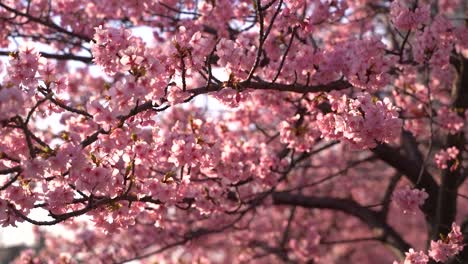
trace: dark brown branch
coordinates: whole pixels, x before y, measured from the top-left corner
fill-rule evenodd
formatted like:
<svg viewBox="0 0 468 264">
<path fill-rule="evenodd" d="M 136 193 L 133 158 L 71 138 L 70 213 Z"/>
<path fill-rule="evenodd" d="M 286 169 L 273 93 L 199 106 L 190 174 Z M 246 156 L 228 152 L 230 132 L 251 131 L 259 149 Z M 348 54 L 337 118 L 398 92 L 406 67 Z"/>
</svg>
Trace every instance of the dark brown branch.
<svg viewBox="0 0 468 264">
<path fill-rule="evenodd" d="M 87 112 L 83 110 L 77 109 L 69 106 L 65 104 L 59 100 L 54 98 L 53 97 L 48 95 L 48 93 L 41 91 L 44 95 L 48 97 L 51 102 L 60 107 L 70 112 L 82 115 L 88 118 L 92 118 L 93 116 Z"/>
<path fill-rule="evenodd" d="M 407 177 L 413 184 L 417 184 L 420 171 L 418 166 L 410 159 L 404 155 L 400 153 L 400 151 L 386 144 L 381 144 L 372 150 L 377 156 L 380 159 Z M 429 196 L 425 203 L 421 208 L 425 214 L 428 221 L 433 222 L 436 210 L 438 191 L 438 185 L 431 174 L 426 170 L 424 170 L 418 186 L 425 189 Z"/>
<path fill-rule="evenodd" d="M 294 38 L 296 33 L 297 27 L 294 27 L 292 31 L 290 40 L 286 49 L 283 55 L 279 66 L 275 76 L 274 77 L 272 81 L 274 84 L 281 73 L 283 67 L 286 60 L 286 58 L 292 46 Z"/>
<path fill-rule="evenodd" d="M 434 224 L 434 228 L 432 234 L 432 239 L 437 238 L 441 234 L 446 234 L 450 231 L 452 222 L 454 222 L 457 214 L 457 190 L 464 180 L 466 173 L 462 168 L 463 162 L 459 162 L 462 163 L 454 169 L 446 169 L 442 171 L 441 182 L 439 192 L 439 199 L 437 205 L 437 209 L 436 220 Z M 455 83 L 452 90 L 452 107 L 455 109 L 459 109 L 458 114 L 461 118 L 464 118 L 464 113 L 467 108 L 468 110 L 468 60 L 460 55 L 460 63 L 458 69 L 457 68 L 458 79 Z M 446 147 L 456 146 L 460 151 L 457 157 L 457 160 L 461 161 L 463 158 L 464 147 L 466 143 L 465 132 L 462 130 L 455 134 L 449 134 L 446 139 Z M 447 167 L 452 167 L 453 163 Z M 467 261 L 468 259 L 465 259 L 461 262 Z"/>
<path fill-rule="evenodd" d="M 58 224 L 71 218 L 85 214 L 90 211 L 95 209 L 99 207 L 114 203 L 115 202 L 123 201 L 136 202 L 134 201 L 143 202 L 148 202 L 156 204 L 161 204 L 160 200 L 155 200 L 149 196 L 143 198 L 139 198 L 135 196 L 131 195 L 124 195 L 113 198 L 103 198 L 99 200 L 90 200 L 84 208 L 69 212 L 57 215 L 55 215 L 49 212 L 54 219 L 49 221 L 39 221 L 32 219 L 27 216 L 23 214 L 12 205 L 9 207 L 15 212 L 17 216 L 30 223 L 36 225 L 45 226 Z"/>
<path fill-rule="evenodd" d="M 385 192 L 384 196 L 382 200 L 382 204 L 383 206 L 380 212 L 382 216 L 382 219 L 386 220 L 387 218 L 390 207 L 391 199 L 393 193 L 396 187 L 402 176 L 402 174 L 398 172 L 389 180 L 388 186 Z"/>
<path fill-rule="evenodd" d="M 242 82 L 237 85 L 241 89 L 271 90 L 274 90 L 288 92 L 306 93 L 311 92 L 326 92 L 334 90 L 342 90 L 351 87 L 351 84 L 344 80 L 340 80 L 324 85 L 311 86 L 296 84 L 289 85 L 287 84 L 263 82 Z M 152 101 L 148 101 L 132 109 L 127 115 L 119 117 L 120 121 L 118 125 L 119 127 L 123 126 L 123 123 L 129 118 L 139 113 L 152 109 L 159 112 L 166 109 L 171 106 L 169 105 L 156 109 Z M 193 95 L 186 100 L 186 102 L 201 94 L 218 91 L 223 88 L 223 84 L 212 84 L 202 87 L 189 90 L 186 91 Z M 102 129 L 100 129 L 85 139 L 81 144 L 83 148 L 91 144 L 97 140 L 99 134 L 106 134 L 107 132 Z"/>
<path fill-rule="evenodd" d="M 237 84 L 237 87 L 241 89 L 268 90 L 273 90 L 285 92 L 307 93 L 328 92 L 335 90 L 341 90 L 349 88 L 352 86 L 349 82 L 342 80 L 338 80 L 328 84 L 312 86 L 311 85 L 291 84 L 286 84 L 266 82 L 262 81 L 254 82 L 241 82 Z M 223 84 L 213 84 L 208 87 L 203 87 L 192 89 L 186 91 L 196 95 L 218 91 L 223 88 Z"/>
<path fill-rule="evenodd" d="M 16 166 L 11 168 L 0 170 L 0 175 L 3 175 L 17 172 L 21 172 L 22 170 L 21 166 Z"/>
<path fill-rule="evenodd" d="M 256 13 L 257 19 L 259 23 L 259 44 L 256 57 L 254 63 L 254 64 L 249 72 L 248 77 L 247 76 L 246 80 L 248 83 L 252 78 L 256 70 L 260 63 L 260 61 L 263 51 L 263 47 L 266 40 L 268 36 L 279 13 L 280 13 L 283 2 L 283 0 L 280 0 L 278 4 L 277 8 L 273 16 L 267 29 L 265 31 L 264 24 L 264 10 L 262 9 L 261 2 L 260 0 L 255 0 L 256 6 Z"/>
<path fill-rule="evenodd" d="M 10 179 L 4 184 L 0 187 L 0 191 L 2 191 L 6 189 L 11 185 L 19 178 L 20 174 L 21 173 L 17 173 L 15 176 Z"/>
<path fill-rule="evenodd" d="M 36 157 L 36 153 L 35 148 L 32 142 L 31 138 L 31 134 L 27 126 L 27 125 L 20 116 L 17 116 L 17 123 L 24 133 L 26 142 L 28 147 L 29 153 L 31 158 L 35 158 Z"/>
<path fill-rule="evenodd" d="M 363 242 L 374 241 L 378 241 L 382 239 L 382 238 L 378 236 L 373 236 L 375 237 L 367 237 L 351 239 L 334 240 L 326 241 L 321 241 L 320 244 L 323 245 L 330 245 L 341 244 L 350 243 Z"/>
<path fill-rule="evenodd" d="M 377 231 L 378 235 L 382 235 L 382 241 L 390 245 L 396 249 L 402 254 L 411 248 L 411 245 L 407 242 L 389 225 L 380 219 L 378 212 L 363 207 L 353 200 L 339 198 L 307 196 L 293 194 L 286 192 L 274 192 L 272 195 L 274 205 L 279 205 L 300 206 L 306 208 L 329 209 L 338 211 L 357 217 L 371 228 Z"/>
<path fill-rule="evenodd" d="M 282 263 L 298 263 L 289 259 L 287 252 L 287 251 L 281 248 L 270 246 L 267 242 L 259 240 L 254 240 L 249 243 L 249 247 L 260 248 L 261 250 L 266 252 L 268 254 L 261 255 L 262 257 L 267 256 L 272 254 L 276 256 L 280 259 L 281 259 Z"/>
<path fill-rule="evenodd" d="M 289 239 L 289 235 L 291 227 L 291 225 L 294 219 L 296 211 L 296 207 L 294 206 L 293 206 L 290 211 L 288 219 L 287 225 L 283 233 L 282 240 L 281 238 L 280 247 L 284 249 Z"/>
<path fill-rule="evenodd" d="M 104 134 L 109 133 L 102 128 L 100 129 L 84 139 L 80 144 L 82 148 L 85 148 L 95 142 L 98 138 L 99 134 Z"/>
<path fill-rule="evenodd" d="M 40 52 L 40 55 L 45 58 L 51 59 L 62 60 L 69 60 L 80 61 L 87 64 L 92 63 L 93 58 L 92 57 L 88 57 L 71 54 L 55 54 L 44 52 Z M 9 56 L 10 53 L 11 55 L 11 51 L 0 51 L 0 56 Z"/>
</svg>

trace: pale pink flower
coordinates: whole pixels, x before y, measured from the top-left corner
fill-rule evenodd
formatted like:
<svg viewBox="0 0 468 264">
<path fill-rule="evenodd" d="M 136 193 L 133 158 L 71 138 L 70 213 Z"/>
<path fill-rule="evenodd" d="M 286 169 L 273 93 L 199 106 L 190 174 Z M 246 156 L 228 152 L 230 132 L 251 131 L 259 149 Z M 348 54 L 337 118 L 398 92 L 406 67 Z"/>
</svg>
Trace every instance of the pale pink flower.
<svg viewBox="0 0 468 264">
<path fill-rule="evenodd" d="M 406 256 L 403 264 L 425 264 L 429 262 L 429 258 L 423 251 L 415 252 L 413 248 L 409 249 L 409 252 L 405 253 Z"/>
<path fill-rule="evenodd" d="M 449 148 L 441 150 L 437 153 L 435 155 L 434 159 L 438 168 L 443 169 L 447 169 L 448 167 L 448 162 L 455 161 L 449 170 L 453 170 L 457 168 L 458 164 L 457 162 L 456 162 L 459 151 L 457 147 L 454 146 Z"/>
<path fill-rule="evenodd" d="M 399 208 L 403 210 L 404 213 L 413 213 L 417 211 L 419 207 L 423 205 L 425 200 L 428 198 L 428 194 L 426 193 L 424 189 L 420 190 L 416 189 L 412 189 L 408 186 L 407 186 L 395 191 L 392 196 L 392 200 L 396 203 Z"/>
</svg>

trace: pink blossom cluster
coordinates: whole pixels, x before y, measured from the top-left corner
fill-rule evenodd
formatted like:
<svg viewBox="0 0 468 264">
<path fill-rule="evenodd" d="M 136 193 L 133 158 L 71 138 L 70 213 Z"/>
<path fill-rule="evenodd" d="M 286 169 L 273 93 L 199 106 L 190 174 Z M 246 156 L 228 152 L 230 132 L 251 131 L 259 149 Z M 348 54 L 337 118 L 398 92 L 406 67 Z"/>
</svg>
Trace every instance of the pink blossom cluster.
<svg viewBox="0 0 468 264">
<path fill-rule="evenodd" d="M 442 12 L 448 12 L 452 13 L 453 12 L 460 6 L 461 0 L 441 0 L 438 2 L 439 8 Z"/>
<path fill-rule="evenodd" d="M 0 120 L 7 120 L 17 115 L 21 115 L 25 113 L 26 109 L 17 106 L 25 103 L 26 96 L 24 92 L 17 87 L 2 87 L 0 90 Z"/>
<path fill-rule="evenodd" d="M 422 251 L 417 252 L 411 248 L 406 254 L 403 264 L 424 264 L 429 263 L 429 258 L 431 258 L 437 262 L 441 262 L 444 263 L 451 258 L 455 256 L 463 250 L 464 246 L 463 239 L 463 235 L 460 230 L 460 226 L 452 222 L 452 229 L 445 238 L 436 241 L 432 240 L 428 254 Z M 398 264 L 395 260 L 393 263 Z"/>
<path fill-rule="evenodd" d="M 379 38 L 376 37 L 367 39 L 350 41 L 343 48 L 346 50 L 346 54 L 344 58 L 346 65 L 344 73 L 348 79 L 353 85 L 362 89 L 366 89 L 371 92 L 383 87 L 390 82 L 390 76 L 389 72 L 390 68 L 396 61 L 396 57 L 388 56 L 384 56 L 386 47 Z"/>
<path fill-rule="evenodd" d="M 455 134 L 461 131 L 465 125 L 465 122 L 463 118 L 457 114 L 457 112 L 446 107 L 442 107 L 438 109 L 437 114 L 437 119 L 436 117 L 437 122 L 442 128 L 446 130 L 451 134 Z"/>
<path fill-rule="evenodd" d="M 69 188 L 67 188 L 60 184 L 56 184 L 55 186 L 46 186 L 49 190 L 45 193 L 46 197 L 45 201 L 47 202 L 48 206 L 48 207 L 52 212 L 56 214 L 65 213 L 67 209 L 66 205 L 72 202 L 74 197 L 73 190 Z"/>
<path fill-rule="evenodd" d="M 420 6 L 412 7 L 412 1 L 404 0 L 396 0 L 392 2 L 390 9 L 390 15 L 393 23 L 398 29 L 407 30 L 416 29 L 422 25 L 427 24 L 430 19 L 430 5 L 424 4 Z"/>
<path fill-rule="evenodd" d="M 120 70 L 121 70 L 120 60 L 122 60 L 122 64 L 127 64 L 141 62 L 141 58 L 137 56 L 132 56 L 131 51 L 123 54 L 123 56 L 119 54 L 131 46 L 130 37 L 131 39 L 131 32 L 123 28 L 102 27 L 104 26 L 95 27 L 95 33 L 91 47 L 95 63 L 101 67 L 108 74 L 114 74 Z M 133 45 L 129 50 L 134 50 Z"/>
<path fill-rule="evenodd" d="M 373 92 L 389 84 L 391 80 L 389 72 L 391 68 L 396 62 L 396 57 L 392 56 L 385 56 L 386 45 L 377 37 L 360 39 L 359 41 L 355 39 L 341 42 L 329 47 L 312 52 L 308 50 L 299 50 L 296 60 L 297 66 L 306 69 L 311 72 L 311 79 L 315 82 L 322 84 L 326 84 L 337 80 L 344 75 L 352 85 L 366 91 Z"/>
<path fill-rule="evenodd" d="M 19 51 L 9 54 L 9 66 L 7 67 L 6 76 L 4 77 L 3 84 L 0 88 L 0 120 L 5 120 L 17 115 L 23 115 L 26 109 L 23 107 L 17 107 L 20 105 L 24 105 L 28 103 L 27 97 L 32 97 L 36 91 L 36 86 L 39 80 L 36 76 L 38 70 L 43 60 L 38 51 L 31 45 L 31 44 L 27 44 L 20 47 Z"/>
<path fill-rule="evenodd" d="M 320 24 L 327 21 L 334 21 L 338 20 L 343 17 L 348 6 L 346 1 L 315 1 L 315 5 L 313 13 L 306 20 L 307 24 L 306 25 L 306 32 L 311 32 L 310 28 L 312 28 L 316 25 Z"/>
<path fill-rule="evenodd" d="M 419 63 L 429 63 L 434 66 L 442 68 L 447 66 L 449 63 L 450 53 L 455 42 L 455 37 L 453 34 L 454 28 L 450 22 L 445 16 L 438 15 L 429 26 L 425 27 L 423 31 L 417 32 L 414 44 L 413 53 L 415 61 Z"/>
<path fill-rule="evenodd" d="M 35 89 L 34 85 L 37 84 L 38 79 L 36 78 L 36 74 L 40 64 L 41 57 L 38 51 L 30 44 L 22 45 L 17 53 L 12 53 L 9 57 L 9 61 L 10 67 L 6 68 L 8 73 L 6 83 L 10 86 L 18 86 L 21 84 L 31 89 Z"/>
<path fill-rule="evenodd" d="M 299 114 L 287 120 L 280 123 L 279 128 L 280 137 L 282 142 L 289 145 L 287 146 L 298 151 L 306 151 L 312 148 L 315 142 L 320 138 L 321 134 L 320 130 L 317 129 L 316 124 L 311 118 L 307 117 L 305 118 L 304 122 L 298 122 L 301 118 Z"/>
<path fill-rule="evenodd" d="M 57 71 L 57 65 L 54 64 L 49 61 L 43 61 L 40 65 L 38 71 L 40 77 L 49 88 L 53 90 L 56 94 L 64 93 L 67 91 L 69 83 L 68 84 L 68 79 L 67 77 L 62 75 L 58 72 Z"/>
<path fill-rule="evenodd" d="M 198 68 L 204 65 L 207 55 L 211 53 L 213 49 L 214 45 L 214 40 L 211 35 L 203 34 L 199 31 L 194 34 L 193 35 L 188 43 L 191 48 L 191 62 L 194 66 L 194 68 Z"/>
<path fill-rule="evenodd" d="M 229 87 L 226 87 L 217 92 L 213 94 L 214 99 L 215 98 L 221 103 L 226 106 L 231 107 L 238 107 L 240 103 L 246 101 L 247 98 L 249 98 L 249 92 L 241 92 Z"/>
<path fill-rule="evenodd" d="M 450 233 L 436 242 L 421 240 L 438 221 L 448 223 L 466 213 L 463 199 L 455 200 L 450 193 L 437 194 L 441 187 L 437 171 L 426 171 L 416 188 L 393 189 L 419 176 L 419 151 L 429 148 L 429 142 L 451 142 L 435 155 L 435 164 L 457 184 L 466 168 L 463 140 L 450 141 L 452 137 L 462 137 L 468 112 L 452 90 L 463 83 L 468 49 L 468 29 L 455 12 L 462 1 L 394 0 L 159 0 L 86 0 L 27 1 L 0 0 L 0 56 L 9 56 L 9 62 L 0 72 L 0 226 L 14 226 L 23 221 L 38 225 L 60 225 L 72 234 L 71 238 L 44 232 L 44 247 L 23 253 L 15 263 L 85 263 L 164 262 L 203 263 L 357 263 L 392 262 L 387 246 L 405 255 L 404 264 L 426 264 L 430 261 L 445 261 L 458 256 L 464 245 L 460 228 L 454 224 Z M 445 214 L 435 206 L 439 196 L 458 206 L 456 215 Z M 452 193 L 466 194 L 468 184 L 458 184 Z M 376 226 L 385 232 L 384 237 L 371 234 Z M 393 193 L 392 199 L 382 199 L 383 189 Z M 392 214 L 393 203 L 406 214 Z M 32 43 L 15 52 L 15 43 Z M 416 251 L 426 243 L 431 246 L 429 251 Z M 426 217 L 407 217 L 418 211 Z M 43 219 L 34 213 L 43 210 Z"/>
<path fill-rule="evenodd" d="M 294 11 L 307 7 L 306 1 L 286 1 L 286 7 L 282 10 L 281 17 L 278 22 L 281 26 L 285 26 L 284 24 L 292 26 L 300 26 L 304 31 L 309 33 L 314 31 L 317 27 L 319 25 L 323 23 L 337 21 L 344 16 L 346 11 L 348 7 L 348 3 L 345 1 L 325 1 L 314 1 L 313 6 L 312 12 L 306 16 L 305 16 L 299 12 Z"/>
<path fill-rule="evenodd" d="M 16 226 L 17 222 L 22 222 L 25 220 L 20 219 L 11 208 L 12 205 L 10 204 L 8 200 L 2 199 L 0 199 L 0 222 L 2 226 L 3 227 L 12 226 Z"/>
<path fill-rule="evenodd" d="M 374 148 L 378 142 L 391 142 L 395 140 L 399 137 L 402 123 L 398 116 L 397 108 L 395 108 L 387 97 L 383 101 L 373 98 L 369 93 L 362 93 L 358 95 L 356 99 L 351 99 L 344 95 L 330 93 L 329 98 L 333 112 L 324 115 L 320 113 L 317 117 L 317 124 L 324 138 L 342 140 L 357 149 Z"/>
<path fill-rule="evenodd" d="M 241 39 L 234 41 L 227 39 L 221 39 L 216 46 L 216 53 L 219 57 L 219 64 L 226 68 L 228 72 L 232 73 L 237 77 L 243 77 L 245 74 L 244 69 L 249 69 L 253 64 L 255 56 L 255 48 L 248 39 Z"/>
<path fill-rule="evenodd" d="M 425 264 L 429 262 L 429 257 L 422 251 L 415 252 L 413 248 L 412 248 L 407 252 L 405 254 L 405 259 L 403 263 L 404 264 Z"/>
<path fill-rule="evenodd" d="M 14 210 L 27 214 L 33 209 L 36 198 L 31 190 L 31 186 L 24 182 L 22 186 L 12 186 L 3 192 L 0 197 L 0 207 L 3 207 L 2 213 L 0 216 L 2 226 L 6 226 L 11 225 L 16 226 L 16 222 L 23 222 L 24 219 L 19 218 Z"/>
<path fill-rule="evenodd" d="M 455 256 L 462 251 L 464 247 L 463 238 L 460 228 L 456 223 L 453 223 L 450 231 L 448 235 L 443 239 L 435 241 L 431 240 L 430 248 L 427 255 L 424 251 L 415 252 L 413 248 L 409 249 L 409 251 L 405 253 L 406 256 L 404 262 L 401 264 L 424 264 L 429 263 L 430 257 L 437 262 L 441 262 L 444 263 L 451 258 Z M 394 264 L 399 264 L 395 260 Z"/>
<path fill-rule="evenodd" d="M 463 238 L 463 234 L 462 234 L 459 226 L 453 223 L 452 228 L 450 232 L 445 239 L 443 239 L 436 241 L 431 241 L 430 249 L 429 252 L 429 256 L 438 262 L 445 262 L 450 258 L 456 255 L 463 250 L 464 246 Z"/>
<path fill-rule="evenodd" d="M 77 187 L 81 189 L 90 193 L 107 193 L 113 185 L 113 183 L 116 179 L 112 177 L 112 169 L 99 166 L 92 166 L 89 164 L 86 165 L 78 171 L 72 170 L 71 179 Z M 82 173 L 86 175 L 86 177 L 81 177 Z"/>
<path fill-rule="evenodd" d="M 408 185 L 402 188 L 395 191 L 392 196 L 392 199 L 401 210 L 403 210 L 403 213 L 415 213 L 419 208 L 419 207 L 423 205 L 428 196 L 424 189 L 421 190 L 417 189 L 411 189 Z"/>
<path fill-rule="evenodd" d="M 457 161 L 458 156 L 460 152 L 457 147 L 454 146 L 449 148 L 441 150 L 437 153 L 435 154 L 434 159 L 438 168 L 442 169 L 446 169 L 448 168 L 448 164 L 449 162 L 453 162 L 452 166 L 450 168 L 451 171 L 455 170 L 458 166 L 459 165 Z"/>
<path fill-rule="evenodd" d="M 320 50 L 313 52 L 309 50 L 299 50 L 297 55 L 296 64 L 301 68 L 310 70 L 311 73 L 313 73 L 311 77 L 314 82 L 321 84 L 329 83 L 338 79 L 342 76 L 342 71 L 345 71 L 346 65 L 350 62 L 346 58 L 348 50 L 337 45 L 328 49 Z"/>
<path fill-rule="evenodd" d="M 307 230 L 305 239 L 300 240 L 294 239 L 289 241 L 289 247 L 294 249 L 295 254 L 298 260 L 306 263 L 310 261 L 310 259 L 318 260 L 318 258 L 314 258 L 313 256 L 316 252 L 321 239 L 320 235 L 314 228 L 310 228 L 310 230 Z"/>
</svg>

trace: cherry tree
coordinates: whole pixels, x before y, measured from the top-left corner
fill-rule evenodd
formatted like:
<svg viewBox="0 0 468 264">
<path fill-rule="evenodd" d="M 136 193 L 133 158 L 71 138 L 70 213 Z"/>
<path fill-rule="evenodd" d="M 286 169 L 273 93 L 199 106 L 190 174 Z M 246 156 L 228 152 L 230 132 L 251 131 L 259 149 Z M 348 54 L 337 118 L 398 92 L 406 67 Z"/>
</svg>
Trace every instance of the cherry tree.
<svg viewBox="0 0 468 264">
<path fill-rule="evenodd" d="M 468 205 L 466 121 L 468 117 L 468 3 L 459 0 L 112 0 L 0 0 L 0 53 L 2 59 L 0 93 L 0 225 L 14 226 L 25 221 L 39 227 L 35 230 L 44 242 L 37 250 L 24 250 L 15 263 L 207 263 L 468 263 Z"/>
</svg>

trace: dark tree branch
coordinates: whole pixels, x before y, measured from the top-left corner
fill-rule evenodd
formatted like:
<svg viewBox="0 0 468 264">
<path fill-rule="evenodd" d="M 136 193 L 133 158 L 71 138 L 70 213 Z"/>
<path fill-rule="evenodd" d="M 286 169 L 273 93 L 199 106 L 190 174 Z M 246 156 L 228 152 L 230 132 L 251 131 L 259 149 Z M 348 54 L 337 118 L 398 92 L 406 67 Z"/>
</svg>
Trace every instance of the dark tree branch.
<svg viewBox="0 0 468 264">
<path fill-rule="evenodd" d="M 42 57 L 50 59 L 62 60 L 71 61 L 69 60 L 80 61 L 87 64 L 93 63 L 92 62 L 93 58 L 91 57 L 82 56 L 71 54 L 56 54 L 44 52 L 39 52 Z M 11 53 L 11 51 L 0 51 L 0 56 L 9 56 Z"/>
<path fill-rule="evenodd" d="M 454 169 L 451 169 L 453 163 L 449 165 L 447 169 L 443 170 L 441 180 L 439 191 L 439 197 L 437 205 L 437 212 L 432 235 L 432 239 L 436 239 L 441 234 L 447 234 L 451 229 L 451 225 L 455 220 L 457 212 L 457 191 L 459 187 L 464 180 L 463 162 Z M 458 80 L 454 84 L 452 91 L 452 108 L 460 110 L 458 113 L 461 118 L 464 118 L 464 113 L 467 108 L 468 110 L 468 59 L 460 56 L 460 62 L 458 70 L 457 68 Z M 460 151 L 457 157 L 458 161 L 462 161 L 466 141 L 464 131 L 462 130 L 455 134 L 448 134 L 446 141 L 446 147 L 456 146 Z"/>
<path fill-rule="evenodd" d="M 0 175 L 3 175 L 17 172 L 21 172 L 22 170 L 21 166 L 16 166 L 11 168 L 0 170 Z"/>
<path fill-rule="evenodd" d="M 292 46 L 296 31 L 298 27 L 296 27 L 298 26 L 294 27 L 292 31 L 290 40 L 283 55 L 281 59 L 280 64 L 276 73 L 272 81 L 274 84 L 280 75 L 288 54 Z"/>
<path fill-rule="evenodd" d="M 399 150 L 390 146 L 386 144 L 381 144 L 372 150 L 377 156 L 380 159 L 407 177 L 415 186 L 418 182 L 418 178 L 420 173 L 419 167 L 410 159 L 406 155 L 401 154 Z M 438 185 L 431 174 L 425 169 L 418 185 L 425 190 L 429 195 L 429 196 L 425 203 L 421 208 L 425 214 L 428 221 L 432 223 L 435 217 L 438 193 Z"/>
<path fill-rule="evenodd" d="M 398 172 L 390 179 L 390 180 L 382 201 L 383 206 L 380 212 L 383 220 L 386 220 L 387 218 L 390 207 L 391 199 L 392 194 L 396 187 L 402 176 L 402 174 Z"/>
<path fill-rule="evenodd" d="M 18 173 L 14 176 L 1 186 L 0 187 L 0 191 L 4 191 L 5 190 L 11 185 L 19 178 L 20 174 L 21 173 Z"/>
<path fill-rule="evenodd" d="M 272 196 L 274 204 L 279 205 L 300 206 L 306 208 L 329 209 L 338 211 L 357 217 L 380 235 L 382 235 L 381 241 L 391 246 L 400 252 L 400 255 L 409 250 L 411 247 L 394 229 L 385 222 L 381 221 L 378 212 L 372 210 L 361 206 L 356 202 L 352 200 L 339 198 L 325 197 L 306 196 L 298 194 L 293 194 L 285 192 L 274 192 Z"/>
<path fill-rule="evenodd" d="M 285 92 L 308 93 L 325 92 L 329 92 L 335 90 L 341 90 L 346 89 L 351 87 L 352 85 L 346 81 L 342 80 L 338 80 L 328 84 L 312 86 L 308 85 L 294 84 L 288 84 L 274 83 L 262 81 L 254 82 L 241 82 L 237 84 L 237 87 L 242 90 L 243 89 L 266 90 L 273 90 Z M 206 93 L 219 91 L 223 88 L 223 84 L 213 84 L 208 87 L 202 87 L 188 90 L 186 90 L 194 95 L 197 95 Z"/>
</svg>

